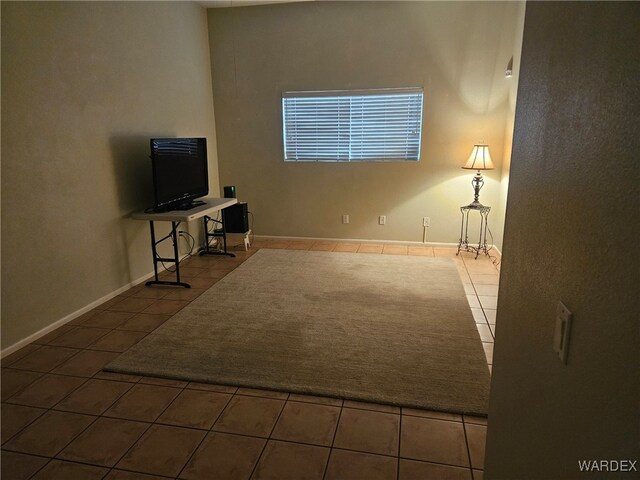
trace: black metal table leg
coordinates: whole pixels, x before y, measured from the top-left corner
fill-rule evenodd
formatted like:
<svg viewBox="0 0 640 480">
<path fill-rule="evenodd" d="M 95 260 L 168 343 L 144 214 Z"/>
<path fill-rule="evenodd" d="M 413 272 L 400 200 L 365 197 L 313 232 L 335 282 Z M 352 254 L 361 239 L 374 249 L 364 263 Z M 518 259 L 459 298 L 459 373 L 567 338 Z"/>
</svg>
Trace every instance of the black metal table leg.
<svg viewBox="0 0 640 480">
<path fill-rule="evenodd" d="M 158 256 L 157 252 L 155 235 L 154 222 L 150 221 L 149 223 L 150 227 L 150 231 L 152 247 L 152 251 L 154 271 L 154 278 L 156 282 L 159 281 L 158 273 L 157 260 Z M 149 282 L 146 283 L 149 285 Z"/>
<path fill-rule="evenodd" d="M 227 251 L 227 247 L 225 223 L 225 214 L 224 209 L 221 212 L 221 220 L 217 220 L 205 215 L 204 217 L 205 243 L 204 248 L 200 251 L 199 255 L 214 255 L 235 257 L 235 254 Z M 223 250 L 210 249 L 210 238 L 222 238 L 223 242 Z M 209 227 L 209 221 L 213 222 L 213 232 L 210 232 Z M 216 224 L 220 225 L 220 229 L 216 229 Z"/>
<path fill-rule="evenodd" d="M 150 228 L 154 270 L 154 280 L 147 281 L 145 286 L 158 285 L 178 286 L 186 288 L 192 288 L 188 283 L 180 282 L 179 265 L 178 238 L 177 229 L 180 223 L 181 222 L 172 222 L 172 229 L 171 234 L 157 241 L 155 235 L 154 221 L 150 221 Z M 161 262 L 174 263 L 175 265 L 176 281 L 171 281 L 159 280 L 158 271 L 158 263 L 163 263 Z M 163 258 L 158 255 L 157 250 L 157 245 L 168 238 L 171 237 L 173 244 L 173 258 Z"/>
</svg>

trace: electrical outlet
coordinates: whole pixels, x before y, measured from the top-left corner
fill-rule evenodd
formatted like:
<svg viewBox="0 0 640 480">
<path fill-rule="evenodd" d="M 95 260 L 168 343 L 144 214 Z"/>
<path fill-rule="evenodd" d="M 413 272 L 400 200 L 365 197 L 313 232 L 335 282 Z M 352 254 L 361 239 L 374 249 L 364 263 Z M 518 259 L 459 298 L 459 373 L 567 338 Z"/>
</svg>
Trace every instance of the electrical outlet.
<svg viewBox="0 0 640 480">
<path fill-rule="evenodd" d="M 565 364 L 567 363 L 568 353 L 569 339 L 572 320 L 572 314 L 562 302 L 558 302 L 556 312 L 556 319 L 554 335 L 554 350 L 558 355 L 561 361 Z"/>
<path fill-rule="evenodd" d="M 349 224 L 350 219 L 348 214 L 346 215 L 342 215 L 342 223 L 345 224 Z"/>
<path fill-rule="evenodd" d="M 423 217 L 423 227 L 430 227 L 430 217 Z"/>
<path fill-rule="evenodd" d="M 386 216 L 381 215 L 380 217 L 379 215 L 379 225 L 385 225 L 386 223 Z"/>
</svg>

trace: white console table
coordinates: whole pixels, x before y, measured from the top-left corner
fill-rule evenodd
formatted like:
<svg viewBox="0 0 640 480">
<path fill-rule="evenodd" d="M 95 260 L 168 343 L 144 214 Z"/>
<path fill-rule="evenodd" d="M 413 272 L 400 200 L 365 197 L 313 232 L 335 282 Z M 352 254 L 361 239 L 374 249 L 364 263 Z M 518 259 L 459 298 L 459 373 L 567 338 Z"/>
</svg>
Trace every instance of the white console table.
<svg viewBox="0 0 640 480">
<path fill-rule="evenodd" d="M 154 280 L 146 282 L 146 286 L 157 285 L 170 285 L 191 288 L 189 284 L 180 280 L 178 242 L 178 227 L 181 222 L 204 218 L 205 240 L 205 247 L 200 251 L 200 255 L 225 255 L 235 257 L 233 253 L 227 252 L 224 212 L 225 208 L 237 203 L 237 198 L 205 198 L 200 200 L 205 203 L 188 210 L 176 210 L 161 212 L 149 212 L 145 211 L 132 214 L 132 219 L 149 221 L 150 227 L 154 272 Z M 176 281 L 158 279 L 158 263 L 175 263 Z M 174 258 L 165 258 L 158 256 L 157 247 L 162 241 L 172 238 Z M 172 226 L 171 233 L 157 241 L 156 238 L 154 224 L 157 221 L 169 221 Z M 223 237 L 224 248 L 220 250 L 212 250 L 209 246 L 210 237 Z M 214 228 L 213 234 L 209 230 L 209 221 L 220 226 L 219 230 Z M 221 220 L 214 219 L 209 215 L 221 210 Z"/>
</svg>

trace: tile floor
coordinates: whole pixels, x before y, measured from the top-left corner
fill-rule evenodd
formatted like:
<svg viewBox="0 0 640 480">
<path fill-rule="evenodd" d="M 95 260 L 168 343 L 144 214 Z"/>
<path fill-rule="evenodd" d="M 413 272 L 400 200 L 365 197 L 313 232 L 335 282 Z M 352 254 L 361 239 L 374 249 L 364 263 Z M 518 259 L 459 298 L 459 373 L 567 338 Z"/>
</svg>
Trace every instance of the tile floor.
<svg viewBox="0 0 640 480">
<path fill-rule="evenodd" d="M 306 479 L 377 480 L 482 479 L 486 420 L 482 418 L 342 400 L 234 387 L 182 382 L 102 372 L 102 367 L 148 334 L 262 247 L 379 254 L 442 256 L 454 256 L 491 369 L 499 272 L 485 256 L 475 260 L 468 253 L 456 258 L 453 249 L 416 246 L 277 240 L 257 240 L 249 253 L 239 252 L 236 259 L 217 257 L 193 257 L 184 261 L 180 270 L 193 289 L 135 287 L 3 359 L 1 381 L 1 477 L 5 479 L 95 479 L 124 480 L 168 478 L 205 479 L 301 480 Z"/>
</svg>

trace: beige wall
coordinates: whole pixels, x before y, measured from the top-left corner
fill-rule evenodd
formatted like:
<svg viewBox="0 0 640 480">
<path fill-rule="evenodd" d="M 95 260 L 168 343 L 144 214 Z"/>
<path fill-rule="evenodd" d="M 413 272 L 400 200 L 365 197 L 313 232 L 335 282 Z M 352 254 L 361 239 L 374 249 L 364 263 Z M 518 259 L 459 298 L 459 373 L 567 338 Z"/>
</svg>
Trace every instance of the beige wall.
<svg viewBox="0 0 640 480">
<path fill-rule="evenodd" d="M 152 203 L 148 138 L 152 136 L 208 136 L 211 194 L 218 194 L 217 166 L 206 17 L 205 9 L 192 3 L 172 2 L 2 2 L 2 101 L 2 348 L 6 347 L 152 271 L 148 225 L 128 219 L 129 214 Z"/>
<path fill-rule="evenodd" d="M 639 321 L 640 303 L 638 237 L 639 190 L 638 157 L 638 81 L 640 77 L 638 52 L 640 4 L 630 2 L 531 2 L 527 4 L 517 106 L 499 298 L 485 470 L 485 479 L 638 478 L 638 473 L 579 473 L 578 460 L 640 460 Z M 552 349 L 556 302 L 563 301 L 574 315 L 567 365 L 562 364 Z"/>
<path fill-rule="evenodd" d="M 491 213 L 493 217 L 493 232 L 496 246 L 501 250 L 504 231 L 504 226 L 509 183 L 509 177 L 512 148 L 514 126 L 518 84 L 520 71 L 520 65 L 522 41 L 526 3 L 521 2 L 514 6 L 517 10 L 517 23 L 515 27 L 515 36 L 512 48 L 513 62 L 512 77 L 508 79 L 509 84 L 508 103 L 508 109 L 505 118 L 502 163 L 500 170 L 500 176 L 499 197 L 494 208 Z"/>
<path fill-rule="evenodd" d="M 241 8 L 208 9 L 221 183 L 237 185 L 239 199 L 248 201 L 256 219 L 255 233 L 273 235 L 422 241 L 422 216 L 432 217 L 427 240 L 435 242 L 457 242 L 460 229 L 459 206 L 470 202 L 474 193 L 470 184 L 473 173 L 460 168 L 470 153 L 473 144 L 483 140 L 489 143 L 498 168 L 487 173 L 481 200 L 488 205 L 498 205 L 505 126 L 509 113 L 508 96 L 513 79 L 506 79 L 503 72 L 513 52 L 519 13 L 517 2 L 316 2 Z M 346 89 L 424 86 L 424 121 L 421 162 L 331 164 L 283 162 L 281 114 L 281 93 L 288 90 Z M 387 226 L 378 226 L 377 215 L 387 215 Z M 341 214 L 350 214 L 351 224 L 341 225 Z"/>
</svg>

